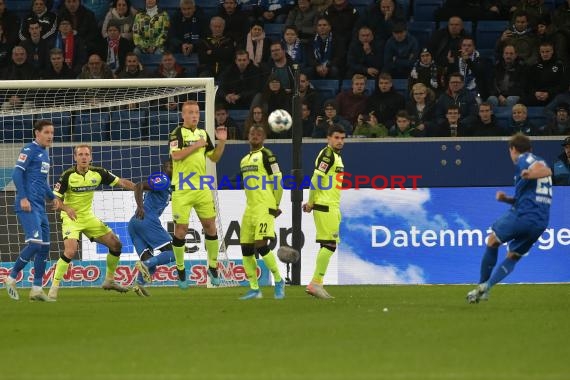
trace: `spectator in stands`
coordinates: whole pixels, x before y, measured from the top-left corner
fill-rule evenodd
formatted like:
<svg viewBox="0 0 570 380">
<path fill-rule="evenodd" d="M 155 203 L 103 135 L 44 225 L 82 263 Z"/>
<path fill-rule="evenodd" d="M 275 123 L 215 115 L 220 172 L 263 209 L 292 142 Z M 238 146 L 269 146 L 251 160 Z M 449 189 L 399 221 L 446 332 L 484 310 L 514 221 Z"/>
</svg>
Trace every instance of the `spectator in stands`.
<svg viewBox="0 0 570 380">
<path fill-rule="evenodd" d="M 440 124 L 445 121 L 447 111 L 451 105 L 459 106 L 460 111 L 459 113 L 461 122 L 465 124 L 472 123 L 477 113 L 477 103 L 474 97 L 464 87 L 465 82 L 463 76 L 459 73 L 456 72 L 449 75 L 447 90 L 441 94 L 436 103 L 436 121 Z"/>
<path fill-rule="evenodd" d="M 345 48 L 346 46 L 347 48 L 353 34 L 353 30 L 359 17 L 357 10 L 352 6 L 348 0 L 333 0 L 332 4 L 328 7 L 326 9 L 323 14 L 327 17 L 331 25 L 332 31 L 337 37 L 343 39 Z"/>
<path fill-rule="evenodd" d="M 408 80 L 408 85 L 411 89 L 416 83 L 421 83 L 432 90 L 434 94 L 440 94 L 445 88 L 444 80 L 446 69 L 437 65 L 433 59 L 432 54 L 428 48 L 424 48 L 420 53 L 419 58 L 415 63 L 410 73 Z"/>
<path fill-rule="evenodd" d="M 77 35 L 82 39 L 86 46 L 86 51 L 89 53 L 95 50 L 100 40 L 99 28 L 94 13 L 81 4 L 80 0 L 65 0 L 57 18 L 70 20 L 72 25 L 72 29 L 77 32 Z"/>
<path fill-rule="evenodd" d="M 284 30 L 282 43 L 285 50 L 292 63 L 295 63 L 299 65 L 300 70 L 305 70 L 307 64 L 306 59 L 306 48 L 304 43 L 299 39 L 297 28 L 291 25 L 290 26 L 286 26 Z"/>
<path fill-rule="evenodd" d="M 19 44 L 26 49 L 27 55 L 27 60 L 36 71 L 39 72 L 42 68 L 46 66 L 48 59 L 48 53 L 51 46 L 51 39 L 46 40 L 41 38 L 41 28 L 40 24 L 37 20 L 28 21 L 28 38 Z"/>
<path fill-rule="evenodd" d="M 392 28 L 395 23 L 400 23 L 406 21 L 404 12 L 401 8 L 396 6 L 395 0 L 381 0 L 376 3 L 378 4 L 373 6 L 361 15 L 355 26 L 356 30 L 359 30 L 361 26 L 365 25 L 370 27 L 375 37 L 376 38 L 382 41 L 388 40 L 391 36 Z"/>
<path fill-rule="evenodd" d="M 301 116 L 303 132 L 303 137 L 311 137 L 314 125 L 314 119 L 312 115 L 312 110 L 307 102 L 302 101 L 301 106 Z"/>
<path fill-rule="evenodd" d="M 82 71 L 77 78 L 80 79 L 110 79 L 114 78 L 113 72 L 111 70 L 105 63 L 101 57 L 97 54 L 91 54 L 89 57 L 86 65 L 84 65 Z"/>
<path fill-rule="evenodd" d="M 292 91 L 294 81 L 292 67 L 293 61 L 285 52 L 282 42 L 278 41 L 273 41 L 270 46 L 271 59 L 268 64 L 266 71 L 277 76 L 286 92 L 291 93 Z"/>
<path fill-rule="evenodd" d="M 321 14 L 326 8 L 332 4 L 332 0 L 310 0 L 313 7 L 315 7 L 317 14 Z"/>
<path fill-rule="evenodd" d="M 553 184 L 555 185 L 570 186 L 570 137 L 566 137 L 562 142 L 563 150 L 556 160 L 553 165 Z"/>
<path fill-rule="evenodd" d="M 11 46 L 15 45 L 19 41 L 19 36 L 20 20 L 17 14 L 6 7 L 5 0 L 0 0 L 0 27 L 2 30 L 2 36 L 0 36 L 0 40 L 4 39 L 7 44 Z M 0 63 L 3 61 L 0 57 Z"/>
<path fill-rule="evenodd" d="M 238 48 L 242 48 L 239 44 L 242 44 L 248 32 L 250 23 L 253 21 L 253 17 L 250 19 L 242 7 L 238 7 L 237 0 L 224 0 L 219 12 L 218 16 L 222 17 L 225 21 L 225 34 L 238 44 Z"/>
<path fill-rule="evenodd" d="M 64 54 L 62 50 L 57 48 L 52 48 L 49 53 L 49 62 L 47 66 L 41 71 L 40 79 L 52 80 L 59 79 L 75 79 L 77 76 L 77 72 L 73 71 L 70 67 L 65 64 L 65 59 Z"/>
<path fill-rule="evenodd" d="M 475 43 L 473 37 L 467 36 L 461 40 L 459 54 L 448 66 L 448 72 L 458 72 L 464 77 L 464 88 L 472 94 L 476 98 L 486 99 L 489 95 L 488 74 L 490 68 L 486 60 L 482 59 L 475 47 Z"/>
<path fill-rule="evenodd" d="M 434 135 L 434 129 L 436 129 L 435 95 L 431 89 L 430 89 L 422 83 L 417 83 L 412 86 L 410 93 L 410 101 L 407 102 L 405 110 L 414 121 L 416 128 L 423 131 L 428 135 Z"/>
<path fill-rule="evenodd" d="M 262 21 L 254 21 L 251 26 L 249 31 L 246 37 L 246 41 L 245 45 L 251 61 L 256 67 L 260 67 L 270 59 L 270 46 L 271 42 L 270 38 L 266 37 Z"/>
<path fill-rule="evenodd" d="M 375 113 L 358 115 L 357 123 L 353 133 L 353 137 L 358 137 L 377 138 L 384 137 L 388 136 L 388 130 L 383 124 L 379 123 L 374 114 Z"/>
<path fill-rule="evenodd" d="M 244 50 L 237 50 L 235 54 L 235 59 L 233 64 L 231 65 L 221 74 L 219 88 L 216 95 L 219 101 L 225 101 L 230 109 L 236 108 L 241 109 L 245 109 L 249 108 L 254 97 L 261 89 L 262 79 L 262 72 L 250 61 L 248 52 Z"/>
<path fill-rule="evenodd" d="M 487 137 L 492 136 L 502 136 L 504 132 L 497 123 L 496 119 L 493 113 L 491 103 L 484 102 L 479 105 L 478 116 L 469 129 L 469 135 L 476 136 L 483 136 Z"/>
<path fill-rule="evenodd" d="M 352 78 L 351 88 L 341 92 L 336 96 L 337 112 L 340 116 L 347 120 L 355 126 L 358 116 L 366 113 L 368 99 L 368 95 L 366 93 L 366 77 L 361 74 L 355 74 Z"/>
<path fill-rule="evenodd" d="M 198 72 L 200 77 L 217 77 L 225 68 L 231 64 L 234 57 L 235 45 L 233 40 L 229 37 L 225 35 L 225 23 L 224 19 L 218 16 L 213 16 L 210 21 L 210 34 L 198 42 L 197 48 L 197 52 L 199 56 L 199 61 Z"/>
<path fill-rule="evenodd" d="M 355 74 L 363 74 L 369 79 L 376 79 L 378 75 L 382 70 L 384 58 L 384 46 L 382 41 L 375 38 L 373 33 L 370 27 L 364 25 L 359 28 L 357 38 L 352 41 L 348 50 L 347 62 L 348 68 L 347 74 L 350 78 Z"/>
<path fill-rule="evenodd" d="M 507 0 L 507 4 L 509 13 L 509 19 L 513 19 L 517 13 L 521 11 L 526 12 L 529 16 L 529 22 L 532 27 L 536 27 L 538 19 L 543 15 L 550 13 L 550 11 L 547 6 L 544 5 L 544 0 Z"/>
<path fill-rule="evenodd" d="M 57 16 L 47 8 L 46 0 L 33 0 L 31 13 L 23 19 L 19 35 L 19 39 L 22 41 L 29 38 L 29 23 L 32 22 L 39 21 L 41 28 L 41 39 L 48 39 L 52 37 L 56 31 L 57 25 Z"/>
<path fill-rule="evenodd" d="M 122 70 L 116 73 L 117 78 L 124 79 L 143 78 L 147 78 L 151 76 L 146 71 L 141 63 L 140 64 L 139 57 L 133 52 L 128 52 L 125 57 L 124 64 Z"/>
<path fill-rule="evenodd" d="M 264 113 L 268 115 L 276 109 L 283 109 L 291 113 L 291 95 L 287 93 L 282 86 L 278 76 L 275 74 L 271 74 L 268 79 L 266 84 L 260 93 L 256 94 L 252 102 L 252 106 L 259 106 L 263 108 Z"/>
<path fill-rule="evenodd" d="M 206 17 L 200 8 L 197 7 L 194 0 L 180 0 L 179 9 L 170 20 L 170 26 L 168 32 L 168 44 L 170 51 L 188 56 L 195 52 L 195 46 L 201 38 L 205 37 L 207 24 Z"/>
<path fill-rule="evenodd" d="M 500 5 L 498 1 L 479 0 L 446 0 L 444 4 L 435 13 L 435 19 L 439 21 L 447 19 L 452 16 L 458 16 L 465 20 L 470 20 L 475 21 L 500 19 L 501 17 L 499 5 Z"/>
<path fill-rule="evenodd" d="M 0 21 L 0 67 L 5 67 L 9 64 L 11 52 L 14 44 L 9 41 L 8 38 L 4 32 L 4 27 Z M 0 2 L 2 1 L 4 0 L 0 0 Z"/>
<path fill-rule="evenodd" d="M 447 109 L 445 116 L 445 120 L 441 121 L 438 126 L 437 132 L 437 136 L 444 137 L 462 137 L 470 135 L 469 124 L 461 121 L 461 114 L 460 108 L 456 105 L 451 104 Z"/>
<path fill-rule="evenodd" d="M 310 42 L 314 34 L 314 24 L 317 14 L 317 10 L 310 0 L 298 0 L 297 4 L 288 14 L 285 24 L 288 26 L 295 26 L 299 34 L 299 38 L 304 42 Z"/>
<path fill-rule="evenodd" d="M 243 135 L 243 131 L 241 127 L 234 119 L 230 117 L 227 109 L 224 103 L 217 103 L 215 106 L 215 127 L 216 129 L 220 127 L 226 128 L 227 132 L 227 138 L 231 140 L 240 140 Z"/>
<path fill-rule="evenodd" d="M 556 28 L 557 32 L 563 36 L 566 44 L 566 49 L 561 51 L 566 55 L 561 55 L 561 53 L 557 53 L 559 58 L 560 58 L 565 62 L 569 62 L 568 51 L 568 44 L 570 44 L 570 0 L 566 0 L 566 2 L 560 4 L 558 8 L 553 12 L 552 19 L 552 23 L 554 28 Z"/>
<path fill-rule="evenodd" d="M 252 126 L 256 125 L 257 126 L 259 125 L 263 127 L 265 131 L 267 136 L 269 136 L 271 132 L 267 120 L 268 116 L 263 110 L 262 106 L 252 106 L 246 119 L 244 123 L 243 133 L 243 139 L 247 140 L 249 132 Z"/>
<path fill-rule="evenodd" d="M 72 25 L 70 20 L 63 18 L 58 19 L 59 24 L 58 29 L 51 47 L 59 49 L 63 52 L 65 64 L 75 73 L 79 73 L 81 69 L 87 60 L 87 53 L 85 50 L 85 46 L 84 42 L 78 34 L 72 29 Z"/>
<path fill-rule="evenodd" d="M 394 118 L 397 112 L 405 108 L 405 97 L 394 90 L 391 75 L 388 73 L 381 73 L 378 78 L 378 86 L 375 92 L 369 97 L 366 113 L 374 113 L 379 122 L 389 128 L 394 124 Z"/>
<path fill-rule="evenodd" d="M 132 41 L 133 39 L 133 29 L 134 19 L 137 11 L 131 4 L 131 0 L 113 0 L 112 4 L 103 21 L 101 32 L 103 38 L 107 38 L 108 34 L 107 30 L 108 26 L 111 21 L 118 26 L 121 36 L 126 39 Z"/>
<path fill-rule="evenodd" d="M 25 49 L 20 46 L 16 46 L 12 49 L 11 60 L 9 65 L 3 69 L 0 79 L 5 80 L 31 80 L 39 78 L 38 77 L 37 73 L 27 61 L 27 54 Z M 16 95 L 12 95 L 5 99 L 1 109 L 5 111 L 17 109 L 28 109 L 34 107 L 33 98 L 28 99 L 24 96 Z"/>
<path fill-rule="evenodd" d="M 323 108 L 324 112 L 318 115 L 315 120 L 315 126 L 311 136 L 314 138 L 327 138 L 327 132 L 329 127 L 335 124 L 338 124 L 342 126 L 348 135 L 352 134 L 353 127 L 350 122 L 343 118 L 337 114 L 337 106 L 335 101 L 331 99 L 324 102 Z"/>
<path fill-rule="evenodd" d="M 512 107 L 512 117 L 511 122 L 507 129 L 506 134 L 507 136 L 513 135 L 517 133 L 522 133 L 529 136 L 535 136 L 539 134 L 538 128 L 532 123 L 528 119 L 528 114 L 527 107 L 522 104 L 517 104 Z"/>
<path fill-rule="evenodd" d="M 518 102 L 523 95 L 526 87 L 527 77 L 527 68 L 522 61 L 518 58 L 516 50 L 513 45 L 508 44 L 503 47 L 502 57 L 495 66 L 494 73 L 490 88 L 490 96 L 487 100 L 493 107 L 502 106 L 511 107 Z"/>
<path fill-rule="evenodd" d="M 321 108 L 321 102 L 319 97 L 319 93 L 313 88 L 306 74 L 300 72 L 299 79 L 299 95 L 303 103 L 307 104 L 310 111 L 315 112 Z M 312 131 L 312 125 L 311 128 Z"/>
<path fill-rule="evenodd" d="M 561 62 L 567 63 L 570 61 L 569 42 L 565 33 L 557 28 L 556 26 L 551 23 L 551 18 L 549 14 L 544 14 L 539 19 L 536 28 L 536 35 L 539 42 L 537 45 L 544 41 L 553 41 L 556 56 Z"/>
<path fill-rule="evenodd" d="M 419 45 L 417 39 L 407 32 L 407 27 L 405 23 L 398 23 L 393 26 L 392 35 L 386 42 L 384 53 L 384 65 L 383 70 L 390 73 L 393 78 L 407 78 L 418 57 L 419 51 Z"/>
<path fill-rule="evenodd" d="M 463 25 L 463 20 L 459 17 L 453 16 L 449 18 L 447 27 L 438 30 L 433 33 L 428 44 L 429 51 L 432 52 L 433 58 L 438 66 L 443 67 L 447 67 L 450 62 L 457 57 L 461 41 L 467 34 Z"/>
<path fill-rule="evenodd" d="M 542 134 L 547 136 L 558 135 L 570 135 L 570 105 L 567 103 L 561 103 L 556 106 L 556 115 L 554 119 L 545 126 L 543 127 Z"/>
<path fill-rule="evenodd" d="M 161 55 L 165 51 L 167 42 L 168 32 L 170 25 L 170 17 L 166 11 L 158 8 L 157 0 L 146 0 L 146 8 L 136 14 L 133 26 L 133 40 L 135 47 L 134 51 L 137 55 L 146 54 L 152 54 Z"/>
<path fill-rule="evenodd" d="M 541 43 L 539 52 L 540 56 L 538 63 L 530 68 L 528 78 L 533 78 L 527 82 L 527 91 L 521 102 L 528 106 L 544 106 L 553 100 L 556 96 L 564 91 L 568 88 L 568 80 L 565 65 L 560 61 L 555 58 L 553 43 L 548 41 Z"/>
<path fill-rule="evenodd" d="M 166 50 L 162 55 L 161 62 L 154 75 L 159 78 L 182 78 L 186 77 L 186 69 L 182 66 L 177 63 L 174 54 Z"/>
<path fill-rule="evenodd" d="M 389 136 L 394 137 L 400 138 L 421 137 L 426 137 L 426 132 L 425 127 L 421 129 L 414 125 L 412 119 L 405 110 L 400 110 L 396 115 L 396 123 L 390 128 L 389 132 Z"/>
<path fill-rule="evenodd" d="M 284 23 L 287 17 L 289 10 L 293 8 L 294 2 L 293 0 L 259 0 L 258 5 L 258 11 L 260 14 L 259 20 L 266 23 L 277 23 L 281 24 Z"/>
<path fill-rule="evenodd" d="M 505 45 L 512 45 L 515 47 L 518 57 L 528 66 L 534 65 L 537 61 L 538 56 L 537 56 L 539 41 L 528 21 L 528 14 L 525 12 L 520 12 L 515 15 L 515 20 L 513 24 L 501 34 L 500 38 L 497 42 L 497 55 L 500 55 L 503 50 Z"/>
<path fill-rule="evenodd" d="M 327 18 L 323 16 L 319 16 L 316 21 L 316 32 L 311 47 L 309 47 L 311 53 L 308 55 L 309 75 L 315 79 L 340 79 L 342 74 L 345 50 L 340 39 L 331 32 L 331 25 Z"/>
<path fill-rule="evenodd" d="M 121 36 L 119 26 L 112 20 L 107 26 L 107 36 L 105 39 L 101 39 L 97 51 L 100 57 L 101 56 L 113 73 L 118 73 L 123 69 L 126 59 L 127 53 L 132 52 L 134 48 L 133 42 Z"/>
</svg>

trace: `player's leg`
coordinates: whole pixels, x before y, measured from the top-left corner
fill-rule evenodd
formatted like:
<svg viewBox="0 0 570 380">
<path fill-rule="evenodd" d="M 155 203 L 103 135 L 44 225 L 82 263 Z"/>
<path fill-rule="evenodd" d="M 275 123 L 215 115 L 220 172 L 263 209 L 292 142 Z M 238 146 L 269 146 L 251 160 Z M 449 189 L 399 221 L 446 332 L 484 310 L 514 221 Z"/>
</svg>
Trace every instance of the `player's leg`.
<svg viewBox="0 0 570 380">
<path fill-rule="evenodd" d="M 35 301 L 53 302 L 54 300 L 50 299 L 44 292 L 42 288 L 43 284 L 43 279 L 48 258 L 50 246 L 50 235 L 49 222 L 46 214 L 44 212 L 40 217 L 41 221 L 42 237 L 42 243 L 39 251 L 34 258 L 34 276 L 32 289 L 29 295 L 30 300 Z"/>
<path fill-rule="evenodd" d="M 211 190 L 198 190 L 197 199 L 194 205 L 194 208 L 203 227 L 205 234 L 205 246 L 208 257 L 208 270 L 207 272 L 212 285 L 216 286 L 220 284 L 220 279 L 218 275 L 217 264 L 219 245 L 216 224 L 216 210 Z"/>
<path fill-rule="evenodd" d="M 17 214 L 18 219 L 23 229 L 24 233 L 26 246 L 21 251 L 10 273 L 5 279 L 5 286 L 9 297 L 15 300 L 19 300 L 19 295 L 16 288 L 16 280 L 19 274 L 41 249 L 42 239 L 42 235 L 41 222 L 38 213 L 34 211 L 30 212 L 19 211 Z"/>
<path fill-rule="evenodd" d="M 138 285 L 143 285 L 147 282 L 151 282 L 152 280 L 150 272 L 148 268 L 143 261 L 143 256 L 146 254 L 153 256 L 149 252 L 150 246 L 146 244 L 145 237 L 145 222 L 147 218 L 143 219 L 139 219 L 133 216 L 129 221 L 127 229 L 135 250 L 141 260 L 136 262 L 135 266 L 138 271 L 137 279 Z"/>
<path fill-rule="evenodd" d="M 102 286 L 103 290 L 114 290 L 123 293 L 128 291 L 128 288 L 122 286 L 114 281 L 114 276 L 119 263 L 122 248 L 122 244 L 118 237 L 105 225 L 104 226 L 110 230 L 101 236 L 97 236 L 91 235 L 91 236 L 95 241 L 106 246 L 109 250 L 106 259 L 106 272 L 105 279 Z M 87 232 L 86 231 L 87 236 L 90 236 Z"/>
<path fill-rule="evenodd" d="M 78 242 L 80 230 L 69 230 L 65 228 L 70 228 L 70 224 L 66 225 L 65 221 L 62 226 L 64 233 L 64 252 L 60 256 L 56 264 L 52 284 L 48 293 L 48 297 L 53 300 L 57 299 L 61 280 L 67 272 L 71 261 L 74 258 L 79 246 Z"/>
<path fill-rule="evenodd" d="M 275 216 L 269 213 L 262 213 L 256 219 L 255 228 L 255 248 L 257 252 L 262 258 L 267 268 L 271 271 L 274 278 L 275 287 L 274 288 L 274 297 L 277 299 L 281 299 L 285 298 L 285 282 L 280 274 L 275 255 L 269 246 L 269 240 L 275 239 L 275 231 L 274 227 L 275 223 Z"/>
<path fill-rule="evenodd" d="M 249 282 L 250 290 L 243 296 L 239 298 L 243 300 L 262 298 L 262 294 L 258 284 L 257 273 L 257 264 L 255 256 L 255 248 L 254 244 L 255 240 L 255 221 L 251 216 L 246 209 L 241 221 L 240 240 L 244 268 Z"/>
<path fill-rule="evenodd" d="M 185 248 L 185 241 L 188 228 L 189 217 L 191 209 L 190 198 L 192 194 L 188 191 L 183 190 L 181 191 L 174 191 L 172 195 L 172 209 L 173 219 L 175 224 L 174 229 L 174 235 L 172 240 L 173 252 L 175 258 L 178 275 L 178 284 L 181 289 L 185 289 L 188 288 L 188 283 L 186 278 L 186 274 L 184 258 Z"/>
</svg>

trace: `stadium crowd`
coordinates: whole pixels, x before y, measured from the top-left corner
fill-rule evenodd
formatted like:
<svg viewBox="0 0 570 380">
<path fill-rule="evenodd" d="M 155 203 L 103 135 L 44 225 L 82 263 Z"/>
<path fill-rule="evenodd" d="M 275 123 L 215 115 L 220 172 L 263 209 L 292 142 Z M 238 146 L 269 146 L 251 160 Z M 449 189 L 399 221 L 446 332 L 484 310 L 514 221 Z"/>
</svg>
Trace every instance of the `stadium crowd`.
<svg viewBox="0 0 570 380">
<path fill-rule="evenodd" d="M 28 7 L 12 11 L 9 6 L 23 3 L 15 0 L 0 0 L 0 76 L 1 80 L 175 77 L 214 77 L 219 87 L 216 97 L 216 124 L 229 127 L 230 138 L 245 139 L 252 125 L 263 124 L 271 138 L 288 138 L 290 131 L 277 136 L 267 128 L 267 115 L 279 107 L 291 111 L 294 63 L 300 67 L 303 129 L 304 137 L 324 137 L 328 126 L 334 123 L 343 125 L 350 135 L 366 137 L 505 136 L 520 132 L 530 135 L 570 135 L 570 0 L 376 0 L 222 0 L 138 0 L 137 5 L 128 0 L 94 0 L 84 4 L 79 0 L 31 0 Z M 22 97 L 12 96 L 1 100 L 3 110 L 32 107 L 34 103 Z M 168 104 L 170 111 L 178 108 L 178 104 Z"/>
</svg>

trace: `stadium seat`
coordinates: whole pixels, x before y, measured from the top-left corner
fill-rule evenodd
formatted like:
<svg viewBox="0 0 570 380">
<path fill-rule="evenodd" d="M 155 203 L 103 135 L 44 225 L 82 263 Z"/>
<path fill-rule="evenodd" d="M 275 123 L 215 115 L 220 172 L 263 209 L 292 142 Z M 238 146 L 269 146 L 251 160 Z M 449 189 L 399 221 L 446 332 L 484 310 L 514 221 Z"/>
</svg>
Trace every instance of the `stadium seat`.
<svg viewBox="0 0 570 380">
<path fill-rule="evenodd" d="M 149 137 L 151 140 L 156 139 L 163 140 L 167 140 L 170 132 L 175 129 L 180 122 L 180 117 L 179 112 L 175 111 L 174 112 L 164 111 L 151 111 L 148 116 L 149 128 Z"/>
<path fill-rule="evenodd" d="M 426 47 L 433 32 L 436 28 L 435 22 L 429 21 L 413 21 L 408 24 L 408 32 L 417 39 L 418 42 L 421 49 Z"/>
<path fill-rule="evenodd" d="M 146 115 L 143 111 L 135 110 L 124 110 L 122 111 L 113 111 L 110 115 L 110 138 L 112 141 L 117 140 L 140 140 L 142 136 L 148 136 L 148 129 Z"/>
<path fill-rule="evenodd" d="M 211 19 L 212 17 L 217 15 L 219 10 L 219 5 L 213 2 L 200 6 L 207 20 Z"/>
<path fill-rule="evenodd" d="M 473 35 L 473 22 L 471 21 L 463 21 L 464 26 L 464 30 L 470 35 Z M 448 21 L 442 21 L 440 22 L 439 23 L 439 29 L 441 29 L 448 26 Z"/>
<path fill-rule="evenodd" d="M 108 114 L 96 114 L 84 113 L 74 118 L 72 142 L 92 142 L 109 141 L 109 120 L 110 118 Z"/>
<path fill-rule="evenodd" d="M 266 36 L 271 38 L 273 40 L 280 40 L 283 34 L 285 24 L 277 23 L 265 23 L 264 25 L 264 29 Z"/>
<path fill-rule="evenodd" d="M 188 56 L 181 54 L 174 54 L 177 63 L 184 67 L 186 70 L 186 75 L 189 77 L 197 77 L 198 58 L 197 54 L 192 54 Z"/>
<path fill-rule="evenodd" d="M 239 125 L 243 125 L 243 124 L 247 118 L 250 111 L 246 109 L 242 110 L 235 109 L 233 110 L 229 110 L 229 116 Z"/>
<path fill-rule="evenodd" d="M 408 95 L 408 80 L 406 79 L 392 79 L 393 86 L 394 90 L 401 94 L 407 99 Z"/>
<path fill-rule="evenodd" d="M 434 21 L 435 17 L 434 13 L 442 4 L 444 0 L 415 0 L 413 4 L 413 17 L 414 21 Z"/>
<path fill-rule="evenodd" d="M 475 36 L 476 44 L 477 49 L 495 49 L 497 41 L 501 35 L 508 26 L 508 23 L 505 21 L 480 21 L 477 25 Z"/>
<path fill-rule="evenodd" d="M 32 131 L 33 125 L 32 115 L 13 115 L 11 116 L 4 116 L 0 117 L 0 124 L 3 128 L 0 128 L 0 141 L 7 143 L 20 143 L 29 142 L 33 139 L 33 135 Z"/>
<path fill-rule="evenodd" d="M 321 100 L 325 101 L 326 100 L 333 98 L 336 96 L 339 90 L 339 80 L 311 80 L 311 83 L 315 89 L 319 92 Z"/>
<path fill-rule="evenodd" d="M 555 9 L 557 5 L 555 0 L 544 0 L 544 5 L 547 9 L 551 10 L 551 11 Z"/>
<path fill-rule="evenodd" d="M 49 113 L 41 114 L 36 117 L 36 120 L 42 120 L 44 119 L 53 121 L 54 126 L 54 142 L 71 142 L 71 124 L 72 118 L 70 112 L 56 112 L 54 113 Z"/>
</svg>

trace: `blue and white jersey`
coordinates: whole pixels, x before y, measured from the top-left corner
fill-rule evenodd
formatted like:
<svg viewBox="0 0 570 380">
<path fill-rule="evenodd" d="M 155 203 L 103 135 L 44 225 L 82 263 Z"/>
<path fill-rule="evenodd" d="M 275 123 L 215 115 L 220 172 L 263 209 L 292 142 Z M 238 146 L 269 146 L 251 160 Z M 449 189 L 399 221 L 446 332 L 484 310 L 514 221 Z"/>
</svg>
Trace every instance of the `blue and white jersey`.
<svg viewBox="0 0 570 380">
<path fill-rule="evenodd" d="M 170 200 L 172 191 L 170 185 L 170 179 L 165 175 L 152 178 L 152 182 L 150 185 L 153 190 L 146 192 L 144 196 L 143 206 L 144 208 L 145 214 L 160 217 Z"/>
<path fill-rule="evenodd" d="M 526 169 L 539 162 L 548 167 L 545 161 L 541 158 L 531 153 L 525 153 L 520 155 L 516 165 L 515 180 L 515 202 L 512 209 L 520 216 L 528 217 L 532 218 L 536 225 L 547 225 L 549 220 L 550 208 L 552 200 L 552 181 L 551 177 L 528 180 L 521 177 L 521 172 Z"/>
<path fill-rule="evenodd" d="M 17 159 L 14 171 L 23 170 L 23 185 L 25 193 L 17 189 L 17 194 L 15 200 L 15 207 L 16 211 L 21 211 L 20 201 L 26 194 L 32 208 L 45 210 L 45 197 L 53 199 L 52 192 L 48 185 L 48 175 L 50 167 L 50 159 L 47 149 L 33 141 L 22 148 Z"/>
</svg>

